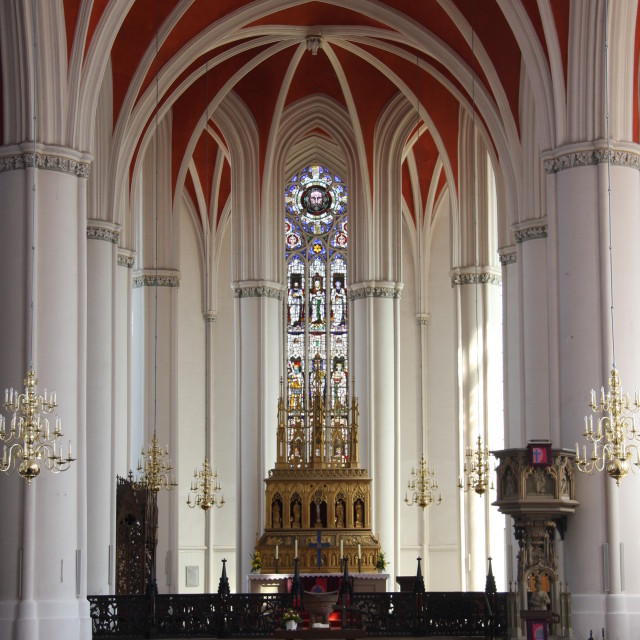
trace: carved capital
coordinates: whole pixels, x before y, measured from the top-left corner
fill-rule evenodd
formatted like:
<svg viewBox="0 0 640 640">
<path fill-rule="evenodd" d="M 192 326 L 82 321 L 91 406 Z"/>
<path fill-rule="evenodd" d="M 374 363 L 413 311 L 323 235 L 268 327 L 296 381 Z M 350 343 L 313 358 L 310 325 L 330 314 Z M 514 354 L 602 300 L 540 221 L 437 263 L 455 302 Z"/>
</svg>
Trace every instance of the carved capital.
<svg viewBox="0 0 640 640">
<path fill-rule="evenodd" d="M 502 285 L 502 278 L 500 273 L 493 269 L 484 267 L 483 270 L 467 269 L 458 269 L 453 272 L 451 276 L 451 286 L 475 284 L 483 284 Z"/>
<path fill-rule="evenodd" d="M 517 243 L 521 243 L 529 240 L 540 239 L 548 237 L 548 226 L 546 222 L 541 223 L 529 224 L 525 226 L 522 226 L 514 231 L 514 236 Z"/>
<path fill-rule="evenodd" d="M 593 148 L 563 148 L 547 156 L 543 163 L 545 172 L 550 175 L 564 170 L 578 167 L 591 166 L 608 162 L 608 150 L 604 141 L 598 141 L 597 146 Z M 636 149 L 611 148 L 611 164 L 640 170 L 640 152 Z"/>
<path fill-rule="evenodd" d="M 117 259 L 117 265 L 123 267 L 132 269 L 135 261 L 135 256 L 133 255 L 123 253 L 119 253 Z"/>
<path fill-rule="evenodd" d="M 90 161 L 77 159 L 63 154 L 49 153 L 40 151 L 36 151 L 35 156 L 35 165 L 37 169 L 56 171 L 77 177 L 84 178 L 88 178 L 90 171 Z M 16 148 L 13 153 L 8 153 L 5 155 L 0 155 L 0 172 L 26 169 L 34 166 L 34 150 L 19 150 Z"/>
<path fill-rule="evenodd" d="M 152 269 L 139 272 L 133 277 L 133 288 L 160 286 L 161 287 L 179 287 L 180 275 L 178 271 L 172 270 L 159 270 L 157 271 Z"/>
<path fill-rule="evenodd" d="M 498 250 L 499 259 L 500 263 L 504 266 L 518 262 L 517 261 L 517 256 L 516 247 L 513 245 L 505 247 Z"/>
<path fill-rule="evenodd" d="M 402 283 L 380 282 L 371 281 L 354 284 L 350 287 L 349 297 L 351 301 L 372 297 L 375 298 L 398 299 L 401 297 Z"/>
<path fill-rule="evenodd" d="M 100 240 L 116 244 L 119 242 L 120 233 L 120 229 L 119 225 L 114 224 L 97 220 L 88 220 L 87 227 L 87 239 L 92 240 Z"/>
<path fill-rule="evenodd" d="M 282 286 L 277 283 L 266 281 L 245 281 L 232 284 L 234 298 L 270 298 L 278 300 L 283 300 L 284 296 L 284 290 Z"/>
</svg>

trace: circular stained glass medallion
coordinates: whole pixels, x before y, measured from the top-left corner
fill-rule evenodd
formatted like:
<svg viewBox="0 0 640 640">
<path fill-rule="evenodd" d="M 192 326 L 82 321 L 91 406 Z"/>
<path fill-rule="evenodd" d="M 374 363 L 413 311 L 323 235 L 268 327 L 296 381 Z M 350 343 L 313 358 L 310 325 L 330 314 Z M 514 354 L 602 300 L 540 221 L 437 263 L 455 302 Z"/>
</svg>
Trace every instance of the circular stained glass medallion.
<svg viewBox="0 0 640 640">
<path fill-rule="evenodd" d="M 304 190 L 301 195 L 301 203 L 307 214 L 312 217 L 320 217 L 331 208 L 332 200 L 331 196 L 323 185 L 312 185 Z"/>
</svg>

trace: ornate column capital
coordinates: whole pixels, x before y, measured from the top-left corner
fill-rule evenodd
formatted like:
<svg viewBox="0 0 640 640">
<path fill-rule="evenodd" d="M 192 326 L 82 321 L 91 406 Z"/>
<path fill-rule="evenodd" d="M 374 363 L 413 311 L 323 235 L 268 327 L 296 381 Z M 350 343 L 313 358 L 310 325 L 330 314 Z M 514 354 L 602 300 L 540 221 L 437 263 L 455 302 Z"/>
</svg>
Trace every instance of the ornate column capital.
<svg viewBox="0 0 640 640">
<path fill-rule="evenodd" d="M 208 311 L 203 314 L 204 318 L 206 324 L 213 324 L 216 322 L 217 318 L 217 312 L 215 311 Z"/>
<path fill-rule="evenodd" d="M 123 267 L 127 268 L 132 269 L 135 262 L 135 252 L 123 249 L 119 249 L 117 260 L 117 265 Z"/>
<path fill-rule="evenodd" d="M 401 295 L 403 284 L 386 281 L 365 281 L 358 283 L 352 284 L 349 289 L 349 298 L 351 301 L 371 297 L 376 298 L 399 299 Z"/>
<path fill-rule="evenodd" d="M 498 250 L 499 259 L 502 266 L 513 264 L 517 262 L 517 254 L 515 245 L 509 245 Z"/>
<path fill-rule="evenodd" d="M 120 225 L 101 220 L 87 220 L 87 239 L 92 240 L 100 240 L 116 244 L 118 244 L 120 235 Z"/>
<path fill-rule="evenodd" d="M 486 266 L 477 268 L 473 267 L 458 268 L 451 271 L 451 286 L 475 284 L 483 284 L 502 285 L 502 276 L 499 270 L 495 268 Z"/>
<path fill-rule="evenodd" d="M 279 283 L 268 281 L 238 281 L 231 284 L 233 292 L 234 298 L 259 298 L 264 297 L 279 300 L 283 300 L 285 291 L 285 287 Z"/>
<path fill-rule="evenodd" d="M 566 145 L 542 154 L 544 169 L 547 174 L 553 174 L 564 170 L 578 167 L 591 166 L 607 162 L 607 145 L 606 140 L 598 140 L 591 143 L 579 143 Z M 611 143 L 611 164 L 640 170 L 640 146 L 633 143 L 616 141 Z"/>
<path fill-rule="evenodd" d="M 529 240 L 545 238 L 548 236 L 548 226 L 546 218 L 541 218 L 539 219 L 529 220 L 525 222 L 514 225 L 514 236 L 517 243 L 521 243 Z"/>
<path fill-rule="evenodd" d="M 68 148 L 49 145 L 36 144 L 34 162 L 34 144 L 24 143 L 23 144 L 7 146 L 0 149 L 0 172 L 26 169 L 34 166 L 38 169 L 56 171 L 85 179 L 89 177 L 91 163 L 93 159 L 91 155 Z"/>
<path fill-rule="evenodd" d="M 431 314 L 427 312 L 428 313 L 419 313 L 415 315 L 418 326 L 424 326 L 428 327 L 430 323 L 431 319 Z"/>
<path fill-rule="evenodd" d="M 179 287 L 180 279 L 180 272 L 177 270 L 157 269 L 144 269 L 136 272 L 133 278 L 133 288 L 149 286 Z"/>
</svg>

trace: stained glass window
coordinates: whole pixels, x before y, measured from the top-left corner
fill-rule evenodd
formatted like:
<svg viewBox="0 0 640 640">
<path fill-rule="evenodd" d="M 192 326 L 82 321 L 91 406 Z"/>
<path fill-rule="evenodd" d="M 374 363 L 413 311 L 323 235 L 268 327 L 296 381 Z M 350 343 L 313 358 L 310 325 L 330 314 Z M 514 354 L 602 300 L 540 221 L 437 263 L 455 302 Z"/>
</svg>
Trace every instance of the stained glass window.
<svg viewBox="0 0 640 640">
<path fill-rule="evenodd" d="M 310 165 L 291 177 L 285 188 L 285 252 L 287 268 L 286 335 L 287 406 L 289 413 L 289 428 L 293 429 L 306 424 L 313 390 L 312 360 L 319 355 L 323 373 L 322 388 L 328 426 L 340 423 L 342 418 L 346 419 L 349 397 L 349 387 L 347 275 L 347 186 L 340 177 L 324 166 Z"/>
</svg>

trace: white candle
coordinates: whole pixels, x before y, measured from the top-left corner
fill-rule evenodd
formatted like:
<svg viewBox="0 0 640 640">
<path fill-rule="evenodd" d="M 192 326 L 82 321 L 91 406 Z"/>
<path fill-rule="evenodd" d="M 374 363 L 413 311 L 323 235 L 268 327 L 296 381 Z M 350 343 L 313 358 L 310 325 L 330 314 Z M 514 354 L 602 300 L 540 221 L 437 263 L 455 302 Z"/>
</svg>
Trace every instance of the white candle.
<svg viewBox="0 0 640 640">
<path fill-rule="evenodd" d="M 342 560 L 344 556 L 343 551 L 343 539 L 341 539 L 340 542 L 340 559 Z"/>
<path fill-rule="evenodd" d="M 275 559 L 278 560 L 279 558 L 279 548 L 278 544 L 276 544 L 275 551 Z"/>
<path fill-rule="evenodd" d="M 298 556 L 298 541 L 296 537 L 295 541 L 294 550 L 294 558 L 297 558 Z"/>
<path fill-rule="evenodd" d="M 358 543 L 358 559 L 361 560 L 361 545 L 362 544 Z"/>
</svg>

